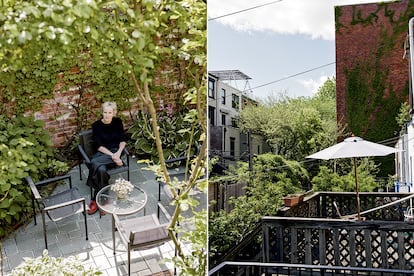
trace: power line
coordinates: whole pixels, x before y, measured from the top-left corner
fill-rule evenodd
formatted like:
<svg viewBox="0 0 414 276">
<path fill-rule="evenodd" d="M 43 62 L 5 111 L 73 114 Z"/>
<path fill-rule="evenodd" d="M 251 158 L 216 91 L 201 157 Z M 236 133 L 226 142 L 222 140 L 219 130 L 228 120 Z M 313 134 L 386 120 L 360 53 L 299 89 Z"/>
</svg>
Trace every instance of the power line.
<svg viewBox="0 0 414 276">
<path fill-rule="evenodd" d="M 226 14 L 212 18 L 208 19 L 208 21 L 212 21 L 221 18 L 233 15 L 247 11 L 251 10 L 265 6 L 277 3 L 282 1 L 284 0 L 276 0 L 278 1 L 274 1 L 260 5 L 256 6 L 241 10 L 227 14 Z"/>
<path fill-rule="evenodd" d="M 248 90 L 244 90 L 243 92 L 251 90 L 262 87 L 278 82 L 291 78 L 307 73 L 308 73 L 315 70 L 321 69 L 321 68 L 329 66 L 336 63 L 337 62 L 333 62 L 326 64 L 313 68 L 297 73 L 286 77 L 281 78 L 271 82 L 267 83 L 251 88 Z"/>
<path fill-rule="evenodd" d="M 297 73 L 271 82 L 256 86 L 256 87 L 251 88 L 241 91 L 236 88 L 233 87 L 233 88 L 237 90 L 237 92 L 232 94 L 241 95 L 245 92 L 251 91 L 254 89 L 262 87 L 278 82 L 291 78 L 307 73 L 311 72 L 312 71 L 317 70 L 321 68 L 326 67 L 330 65 L 334 64 L 337 62 L 332 62 L 327 64 L 326 64 L 316 67 Z M 217 98 L 211 99 L 209 97 L 209 101 L 213 102 L 213 101 L 217 100 Z M 226 98 L 229 98 L 233 95 L 226 95 Z M 226 84 L 228 85 L 232 87 L 231 85 L 230 84 Z M 217 95 L 216 95 L 217 97 L 219 96 Z"/>
</svg>

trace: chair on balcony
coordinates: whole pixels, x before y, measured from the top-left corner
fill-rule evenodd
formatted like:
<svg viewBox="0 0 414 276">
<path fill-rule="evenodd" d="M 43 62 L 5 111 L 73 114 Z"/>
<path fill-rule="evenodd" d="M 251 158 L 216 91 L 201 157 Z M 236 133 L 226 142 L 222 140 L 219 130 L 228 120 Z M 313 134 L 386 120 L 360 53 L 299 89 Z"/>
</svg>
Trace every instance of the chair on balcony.
<svg viewBox="0 0 414 276">
<path fill-rule="evenodd" d="M 43 231 L 45 244 L 45 248 L 48 249 L 47 234 L 46 220 L 45 216 L 47 215 L 54 223 L 68 217 L 81 213 L 83 213 L 85 225 L 86 240 L 88 240 L 88 236 L 86 212 L 88 209 L 85 203 L 85 198 L 80 195 L 79 191 L 76 187 L 72 187 L 71 176 L 69 175 L 64 175 L 36 182 L 35 183 L 29 175 L 25 178 L 30 187 L 32 194 L 32 205 L 35 225 L 37 225 L 35 207 L 35 201 L 38 207 L 41 211 L 43 227 Z M 42 196 L 38 188 L 47 185 L 54 183 L 59 183 L 61 182 L 68 182 L 69 188 L 64 189 L 60 192 L 54 193 L 48 196 Z"/>
<path fill-rule="evenodd" d="M 78 147 L 79 153 L 79 176 L 82 181 L 82 176 L 81 165 L 83 161 L 89 170 L 91 164 L 91 160 L 92 156 L 96 153 L 96 148 L 95 148 L 92 136 L 92 129 L 88 129 L 80 132 L 79 135 L 79 143 Z M 121 173 L 127 172 L 127 179 L 130 180 L 130 170 L 129 153 L 126 147 L 123 152 L 121 157 L 123 161 L 123 166 L 116 167 L 108 169 L 107 171 L 110 176 Z M 93 186 L 90 187 L 91 197 L 93 190 L 92 192 Z"/>
<path fill-rule="evenodd" d="M 170 240 L 168 232 L 168 228 L 171 218 L 164 206 L 160 203 L 158 203 L 158 210 L 157 215 L 154 214 L 137 217 L 127 216 L 120 216 L 113 214 L 112 234 L 113 242 L 113 254 L 116 254 L 115 239 L 115 232 L 117 229 L 121 240 L 126 246 L 128 257 L 128 275 L 130 275 L 131 257 L 131 250 L 143 250 L 157 247 Z M 168 222 L 160 224 L 160 210 L 161 210 Z"/>
<path fill-rule="evenodd" d="M 338 203 L 335 201 L 333 201 L 333 205 L 336 210 L 336 212 L 338 215 L 340 219 L 353 220 L 357 220 L 357 215 L 359 214 L 343 215 L 342 215 L 338 206 Z M 366 220 L 366 217 L 360 217 L 360 220 Z"/>
<path fill-rule="evenodd" d="M 414 221 L 414 208 L 410 207 L 404 212 L 404 221 L 409 222 L 410 222 Z"/>
</svg>

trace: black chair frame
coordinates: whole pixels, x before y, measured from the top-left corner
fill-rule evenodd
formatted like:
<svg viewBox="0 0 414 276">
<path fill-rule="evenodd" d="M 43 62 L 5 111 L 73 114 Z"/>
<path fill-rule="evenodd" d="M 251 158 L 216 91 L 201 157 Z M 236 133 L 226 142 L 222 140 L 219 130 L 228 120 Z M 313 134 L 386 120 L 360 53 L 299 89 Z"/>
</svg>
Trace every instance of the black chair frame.
<svg viewBox="0 0 414 276">
<path fill-rule="evenodd" d="M 116 255 L 115 235 L 115 231 L 118 231 L 121 240 L 127 247 L 128 271 L 128 275 L 130 275 L 131 259 L 131 250 L 143 250 L 157 247 L 172 239 L 168 235 L 168 228 L 171 218 L 164 206 L 158 202 L 157 215 L 153 214 L 123 220 L 119 219 L 126 216 L 119 216 L 113 213 L 112 222 L 113 255 Z M 161 211 L 163 213 L 168 222 L 161 224 L 159 220 Z M 162 233 L 158 231 L 162 231 L 164 232 L 155 238 L 149 238 L 145 236 L 151 233 L 150 235 L 154 235 L 154 233 Z M 144 239 L 148 238 L 148 240 L 140 240 L 135 235 L 144 234 Z M 146 225 L 151 221 L 155 224 Z M 125 229 L 120 225 L 125 225 L 126 229 Z"/>
<path fill-rule="evenodd" d="M 79 135 L 79 143 L 78 147 L 79 153 L 79 164 L 78 162 L 79 170 L 79 177 L 82 181 L 82 175 L 81 164 L 84 163 L 89 170 L 91 162 L 91 158 L 96 152 L 96 148 L 95 148 L 92 136 L 93 134 L 92 129 L 88 129 L 80 132 Z M 109 168 L 107 171 L 110 176 L 121 173 L 127 172 L 127 180 L 130 180 L 130 166 L 129 153 L 126 147 L 123 151 L 121 158 L 123 159 L 124 165 L 119 167 Z M 91 185 L 90 189 L 91 195 L 92 197 L 93 188 Z"/>
<path fill-rule="evenodd" d="M 79 191 L 76 187 L 72 187 L 71 175 L 64 175 L 36 182 L 35 183 L 29 175 L 25 178 L 31 189 L 32 195 L 32 204 L 34 220 L 35 225 L 37 225 L 35 203 L 36 202 L 39 210 L 41 210 L 45 248 L 48 249 L 46 222 L 45 216 L 47 215 L 51 221 L 55 222 L 72 215 L 82 212 L 84 217 L 86 240 L 88 240 L 88 235 L 86 211 L 88 210 L 85 202 L 85 198 L 80 195 Z M 52 183 L 65 181 L 67 179 L 69 183 L 69 188 L 55 194 L 45 197 L 41 196 L 37 187 L 48 185 Z"/>
</svg>

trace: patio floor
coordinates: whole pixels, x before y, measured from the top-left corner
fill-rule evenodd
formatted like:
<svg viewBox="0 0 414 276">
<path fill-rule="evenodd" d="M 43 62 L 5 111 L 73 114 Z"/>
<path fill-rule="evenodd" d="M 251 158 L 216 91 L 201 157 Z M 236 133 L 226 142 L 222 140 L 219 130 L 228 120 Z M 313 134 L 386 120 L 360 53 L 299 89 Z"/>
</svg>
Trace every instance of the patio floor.
<svg viewBox="0 0 414 276">
<path fill-rule="evenodd" d="M 117 235 L 116 256 L 112 250 L 111 215 L 100 216 L 98 211 L 95 215 L 87 215 L 89 240 L 85 241 L 85 231 L 82 214 L 75 218 L 67 218 L 55 224 L 47 219 L 47 228 L 49 255 L 53 257 L 59 257 L 78 256 L 85 266 L 99 269 L 105 275 L 127 275 L 127 254 Z M 42 255 L 44 244 L 41 216 L 37 214 L 37 225 L 34 225 L 33 217 L 26 225 L 21 227 L 6 239 L 1 242 L 2 249 L 1 262 L 2 266 L 1 275 L 9 275 L 14 268 L 23 262 L 24 257 L 34 258 Z M 172 242 L 168 242 L 158 248 L 131 252 L 131 275 L 172 275 L 174 269 L 172 263 L 161 264 L 160 259 L 174 257 L 174 250 Z M 141 188 L 147 193 L 148 197 L 146 208 L 146 214 L 156 213 L 158 199 L 158 184 L 152 171 L 142 169 L 145 165 L 137 164 L 136 159 L 132 159 L 130 179 L 132 183 Z M 72 176 L 72 182 L 87 199 L 89 204 L 90 194 L 89 187 L 85 185 L 88 170 L 82 165 L 83 181 L 79 179 L 78 165 L 69 172 Z M 196 191 L 192 194 L 200 202 L 200 206 L 206 206 L 206 195 Z M 167 196 L 162 192 L 161 201 L 171 215 L 174 207 L 169 205 Z M 143 215 L 141 211 L 138 215 Z"/>
</svg>

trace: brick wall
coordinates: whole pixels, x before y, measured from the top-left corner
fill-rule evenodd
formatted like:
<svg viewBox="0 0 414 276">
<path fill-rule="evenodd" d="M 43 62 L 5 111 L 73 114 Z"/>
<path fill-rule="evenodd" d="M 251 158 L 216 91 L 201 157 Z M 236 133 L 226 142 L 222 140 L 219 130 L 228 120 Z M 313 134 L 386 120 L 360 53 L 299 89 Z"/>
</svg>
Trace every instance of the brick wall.
<svg viewBox="0 0 414 276">
<path fill-rule="evenodd" d="M 35 119 L 44 121 L 45 125 L 45 129 L 49 131 L 54 147 L 65 147 L 70 143 L 76 133 L 83 129 L 90 128 L 92 123 L 98 118 L 101 108 L 101 102 L 97 101 L 93 95 L 84 91 L 81 93 L 78 89 L 74 88 L 67 91 L 61 91 L 61 85 L 57 84 L 53 93 L 53 98 L 45 100 L 41 110 L 34 112 Z M 163 90 L 169 92 L 161 93 L 154 93 L 153 101 L 158 108 L 161 101 L 164 105 L 171 104 L 176 107 L 178 102 L 182 101 L 182 95 L 186 89 L 182 81 L 185 76 L 183 73 L 183 68 L 177 67 L 161 70 L 158 77 L 154 81 L 155 85 L 163 87 Z M 129 127 L 132 123 L 138 111 L 142 106 L 138 99 L 131 100 L 132 104 L 131 110 L 118 110 L 118 115 L 122 117 L 124 122 L 125 127 Z M 80 107 L 87 107 L 87 113 L 80 115 Z M 118 103 L 121 99 L 116 100 Z"/>
<path fill-rule="evenodd" d="M 410 1 L 400 1 L 378 4 L 365 4 L 336 7 L 336 82 L 337 104 L 337 120 L 342 123 L 347 121 L 346 115 L 347 109 L 347 105 L 345 97 L 346 89 L 346 78 L 345 73 L 347 69 L 352 68 L 359 63 L 380 62 L 380 67 L 389 69 L 389 76 L 386 82 L 386 89 L 382 95 L 385 99 L 389 96 L 390 88 L 399 93 L 398 97 L 408 101 L 408 93 L 405 88 L 408 78 L 408 59 L 403 59 L 404 47 L 404 42 L 408 33 L 408 21 L 404 18 L 409 17 L 406 13 L 409 6 L 411 6 Z M 372 54 L 381 51 L 380 47 L 388 47 L 391 46 L 392 50 L 387 50 L 387 54 L 381 57 L 381 60 L 376 60 Z M 394 45 L 386 45 L 382 39 L 384 32 L 392 36 Z M 395 26 L 406 31 L 393 36 Z M 365 19 L 370 17 L 372 18 L 371 22 L 356 22 L 361 18 Z M 390 22 L 390 18 L 393 20 L 394 28 Z M 375 113 L 371 119 L 375 121 Z"/>
</svg>

